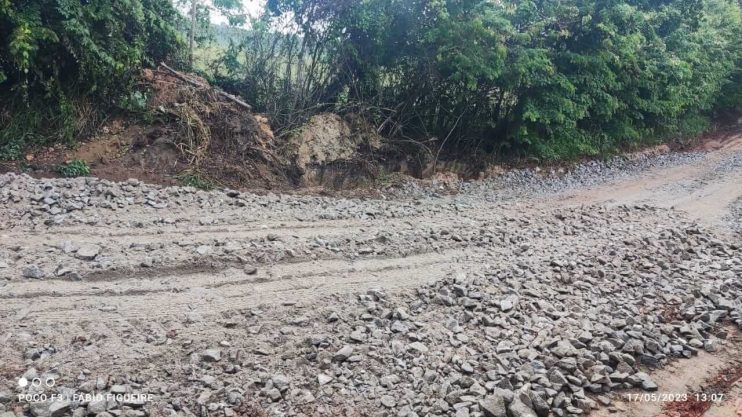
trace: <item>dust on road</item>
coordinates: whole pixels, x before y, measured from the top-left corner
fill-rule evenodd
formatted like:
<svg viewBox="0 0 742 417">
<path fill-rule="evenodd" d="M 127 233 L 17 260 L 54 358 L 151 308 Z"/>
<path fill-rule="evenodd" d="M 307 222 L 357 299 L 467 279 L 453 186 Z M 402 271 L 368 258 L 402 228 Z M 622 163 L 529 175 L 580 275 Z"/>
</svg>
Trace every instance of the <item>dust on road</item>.
<svg viewBox="0 0 742 417">
<path fill-rule="evenodd" d="M 740 235 L 733 232 L 740 219 L 735 207 L 742 194 L 742 138 L 737 132 L 709 150 L 578 189 L 511 194 L 513 190 L 484 186 L 450 196 L 423 194 L 406 198 L 360 199 L 201 191 L 150 186 L 136 181 L 116 183 L 92 179 L 38 180 L 23 176 L 3 175 L 0 190 L 0 357 L 4 367 L 33 377 L 55 377 L 57 392 L 146 392 L 158 398 L 152 404 L 120 403 L 0 401 L 7 412 L 16 409 L 40 417 L 82 416 L 217 415 L 231 417 L 251 403 L 271 415 L 494 415 L 499 400 L 514 415 L 582 415 L 607 409 L 618 415 L 650 415 L 663 411 L 623 402 L 627 388 L 696 391 L 712 371 L 740 357 L 739 347 L 714 332 L 721 323 L 742 325 Z M 15 375 L 0 374 L 0 394 L 19 393 Z M 674 306 L 677 316 L 667 319 L 667 306 Z M 680 384 L 683 375 L 696 376 Z"/>
</svg>

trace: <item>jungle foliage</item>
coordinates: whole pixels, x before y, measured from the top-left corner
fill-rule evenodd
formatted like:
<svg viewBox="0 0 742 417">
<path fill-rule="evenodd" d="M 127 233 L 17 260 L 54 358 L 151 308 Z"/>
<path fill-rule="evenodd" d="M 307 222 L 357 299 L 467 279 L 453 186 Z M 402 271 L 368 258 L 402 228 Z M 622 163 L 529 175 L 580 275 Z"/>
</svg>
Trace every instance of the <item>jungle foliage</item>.
<svg viewBox="0 0 742 417">
<path fill-rule="evenodd" d="M 611 152 L 633 144 L 693 137 L 707 128 L 709 115 L 742 106 L 742 13 L 738 0 L 268 0 L 262 15 L 249 21 L 246 29 L 221 32 L 222 47 L 209 49 L 208 61 L 199 67 L 205 76 L 269 114 L 278 134 L 293 131 L 313 114 L 324 111 L 361 114 L 381 135 L 407 143 L 424 143 L 463 155 L 478 152 L 504 157 L 533 156 L 542 159 L 560 159 Z M 25 144 L 51 140 L 69 140 L 84 131 L 100 110 L 132 103 L 131 78 L 140 68 L 164 60 L 185 62 L 190 28 L 197 27 L 196 45 L 204 47 L 216 37 L 204 36 L 209 10 L 230 9 L 229 22 L 241 25 L 245 20 L 237 0 L 183 1 L 200 20 L 199 26 L 177 12 L 169 0 L 0 0 L 0 158 L 17 155 Z"/>
<path fill-rule="evenodd" d="M 179 15 L 169 0 L 0 0 L 0 158 L 16 158 L 28 144 L 53 141 L 68 141 L 95 128 L 106 111 L 116 106 L 123 96 L 128 96 L 133 77 L 144 66 L 151 66 L 164 59 L 172 58 L 181 49 L 182 37 L 175 29 Z"/>
<path fill-rule="evenodd" d="M 654 140 L 681 139 L 699 134 L 707 125 L 707 116 L 717 110 L 742 106 L 742 20 L 737 0 L 506 0 L 497 2 L 485 0 L 268 0 L 268 14 L 255 21 L 240 41 L 231 43 L 214 76 L 273 116 L 280 128 L 292 129 L 310 113 L 322 110 L 351 111 L 363 113 L 386 137 L 416 140 L 437 138 L 436 145 L 466 153 L 484 151 L 504 156 L 531 155 L 549 160 L 610 152 L 628 145 Z"/>
</svg>

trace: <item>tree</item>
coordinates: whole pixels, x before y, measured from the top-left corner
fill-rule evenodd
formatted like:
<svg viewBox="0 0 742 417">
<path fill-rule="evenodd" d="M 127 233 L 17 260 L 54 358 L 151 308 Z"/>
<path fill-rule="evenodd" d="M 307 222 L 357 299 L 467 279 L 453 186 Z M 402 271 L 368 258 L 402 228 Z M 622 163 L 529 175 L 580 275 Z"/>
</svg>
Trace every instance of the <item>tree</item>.
<svg viewBox="0 0 742 417">
<path fill-rule="evenodd" d="M 202 26 L 209 27 L 211 20 L 211 15 L 214 11 L 227 18 L 230 25 L 239 25 L 245 23 L 246 17 L 243 12 L 242 4 L 240 0 L 190 0 L 188 16 L 190 20 L 190 25 L 188 33 L 189 42 L 188 47 L 188 67 L 193 70 L 193 56 L 196 39 L 197 24 L 200 20 Z M 185 7 L 188 0 L 178 0 L 181 7 Z"/>
<path fill-rule="evenodd" d="M 169 0 L 97 0 L 93 1 L 63 0 L 0 0 L 0 109 L 0 157 L 17 157 L 24 143 L 51 140 L 71 140 L 81 129 L 91 126 L 77 116 L 85 109 L 104 109 L 115 103 L 129 85 L 131 78 L 142 66 L 151 65 L 174 55 L 181 43 L 175 28 L 178 15 Z M 94 111 L 89 111 L 88 120 L 94 120 Z"/>
</svg>

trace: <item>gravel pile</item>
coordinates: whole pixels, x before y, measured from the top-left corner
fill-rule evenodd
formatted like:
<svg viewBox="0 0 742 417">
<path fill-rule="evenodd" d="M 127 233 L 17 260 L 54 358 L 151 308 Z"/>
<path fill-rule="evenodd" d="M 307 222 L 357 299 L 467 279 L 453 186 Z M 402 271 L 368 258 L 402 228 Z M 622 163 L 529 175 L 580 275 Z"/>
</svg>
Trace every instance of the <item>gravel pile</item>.
<svg viewBox="0 0 742 417">
<path fill-rule="evenodd" d="M 742 199 L 737 199 L 730 207 L 730 213 L 726 217 L 726 223 L 730 225 L 733 233 L 742 238 Z"/>
<path fill-rule="evenodd" d="M 0 209 L 12 216 L 0 219 L 0 225 L 5 229 L 34 226 L 116 225 L 140 228 L 155 222 L 173 224 L 181 222 L 201 224 L 229 223 L 230 215 L 238 211 L 241 220 L 246 219 L 253 222 L 273 218 L 283 218 L 301 221 L 324 220 L 391 218 L 425 213 L 431 211 L 416 201 L 399 201 L 340 199 L 318 196 L 293 196 L 273 194 L 261 195 L 230 190 L 216 191 L 204 191 L 189 187 L 164 187 L 143 183 L 135 179 L 120 183 L 94 178 L 56 179 L 34 179 L 27 174 L 0 174 Z M 132 221 L 133 216 L 111 216 L 114 212 L 135 214 L 142 219 Z M 190 216 L 196 210 L 202 212 L 203 216 Z"/>
<path fill-rule="evenodd" d="M 721 324 L 731 321 L 742 326 L 742 264 L 739 247 L 719 241 L 697 226 L 687 223 L 676 229 L 659 224 L 639 232 L 632 227 L 647 219 L 663 218 L 666 212 L 644 207 L 622 207 L 614 209 L 591 208 L 576 212 L 557 210 L 540 227 L 525 226 L 537 218 L 524 215 L 516 220 L 523 225 L 521 238 L 501 263 L 494 259 L 479 272 L 455 274 L 441 281 L 406 292 L 391 294 L 378 290 L 323 300 L 316 309 L 295 311 L 249 309 L 221 324 L 244 336 L 236 341 L 202 340 L 196 342 L 165 336 L 172 355 L 184 362 L 177 377 L 165 378 L 161 369 L 125 369 L 102 380 L 79 369 L 78 384 L 56 387 L 56 392 L 72 394 L 151 394 L 156 400 L 150 403 L 135 399 L 35 403 L 27 409 L 33 416 L 94 415 L 100 417 L 160 415 L 236 415 L 248 404 L 256 404 L 270 415 L 365 414 L 406 416 L 445 415 L 468 416 L 579 416 L 601 406 L 613 407 L 610 392 L 633 388 L 649 391 L 658 389 L 650 372 L 677 358 L 691 357 L 701 350 L 713 352 L 727 334 Z M 56 346 L 42 346 L 23 352 L 29 367 L 24 376 L 47 378 L 51 374 L 38 371 L 58 354 Z M 566 252 L 557 242 L 576 245 Z M 147 343 L 165 343 L 156 336 Z M 543 244 L 550 234 L 553 246 Z M 33 388 L 17 391 L 33 393 Z"/>
<path fill-rule="evenodd" d="M 60 279 L 75 280 L 94 279 L 110 272 L 140 274 L 174 265 L 211 268 L 244 267 L 293 260 L 377 258 L 391 256 L 402 256 L 489 244 L 493 235 L 480 233 L 481 228 L 499 224 L 498 229 L 505 229 L 508 222 L 499 217 L 483 220 L 456 217 L 468 205 L 454 202 L 434 205 L 415 200 L 401 201 L 337 199 L 312 196 L 259 195 L 228 190 L 207 192 L 188 188 L 162 188 L 133 180 L 120 184 L 94 178 L 37 180 L 25 175 L 8 174 L 0 176 L 0 212 L 8 214 L 0 219 L 4 230 L 15 231 L 34 230 L 35 246 L 16 245 L 0 249 L 0 277 L 7 280 L 30 279 Z M 49 240 L 43 234 L 55 230 L 72 231 L 79 239 Z M 269 220 L 273 226 L 277 221 L 294 226 L 298 231 L 278 231 L 265 225 Z M 120 230 L 118 240 L 99 235 L 101 230 Z M 361 227 L 345 228 L 334 223 L 345 221 L 360 222 Z M 311 227 L 318 223 L 331 225 L 321 233 L 313 233 Z M 423 228 L 417 221 L 420 217 L 428 220 Z M 382 227 L 376 225 L 380 221 L 388 222 Z M 308 232 L 301 233 L 305 224 Z"/>
<path fill-rule="evenodd" d="M 633 158 L 617 156 L 605 161 L 596 160 L 578 164 L 567 168 L 543 170 L 536 168 L 509 171 L 501 178 L 495 179 L 494 182 L 510 188 L 526 190 L 532 192 L 546 192 L 551 193 L 571 189 L 601 185 L 608 182 L 639 175 L 644 172 L 651 169 L 675 167 L 699 161 L 704 158 L 704 154 L 699 152 L 690 152 L 686 153 L 671 153 L 659 155 L 638 155 Z"/>
<path fill-rule="evenodd" d="M 609 392 L 626 389 L 658 390 L 649 373 L 675 359 L 693 357 L 700 349 L 712 352 L 728 334 L 720 324 L 731 320 L 739 326 L 742 309 L 742 261 L 738 247 L 725 245 L 694 228 L 680 229 L 657 229 L 655 237 L 622 242 L 599 255 L 589 250 L 569 260 L 553 259 L 549 263 L 524 261 L 510 269 L 493 269 L 479 276 L 459 275 L 423 288 L 405 297 L 389 296 L 376 289 L 360 296 L 354 311 L 349 309 L 306 319 L 304 326 L 315 323 L 312 330 L 317 333 L 307 338 L 302 346 L 304 378 L 284 368 L 285 375 L 294 374 L 284 389 L 276 386 L 273 373 L 256 379 L 257 401 L 280 404 L 269 408 L 277 414 L 296 414 L 303 402 L 329 404 L 355 398 L 362 409 L 393 410 L 393 416 L 447 415 L 468 416 L 581 416 L 600 406 L 612 407 Z M 565 215 L 563 221 L 574 227 L 582 223 L 579 218 Z M 328 324 L 315 324 L 323 317 Z M 298 387 L 312 387 L 306 392 Z"/>
<path fill-rule="evenodd" d="M 638 154 L 631 158 L 623 156 L 616 156 L 604 161 L 594 160 L 567 166 L 543 169 L 539 167 L 506 170 L 504 174 L 481 181 L 460 181 L 456 190 L 451 190 L 433 180 L 430 186 L 422 185 L 417 182 L 406 182 L 385 191 L 398 196 L 431 197 L 439 197 L 452 191 L 473 194 L 485 194 L 498 200 L 510 200 L 536 194 L 552 193 L 581 188 L 601 185 L 614 181 L 633 177 L 652 169 L 676 167 L 700 161 L 706 156 L 703 152 L 686 152 L 656 155 L 650 154 Z M 742 156 L 738 153 L 731 156 L 732 164 L 723 164 L 729 169 L 740 169 Z M 490 195 L 494 190 L 495 196 Z"/>
</svg>

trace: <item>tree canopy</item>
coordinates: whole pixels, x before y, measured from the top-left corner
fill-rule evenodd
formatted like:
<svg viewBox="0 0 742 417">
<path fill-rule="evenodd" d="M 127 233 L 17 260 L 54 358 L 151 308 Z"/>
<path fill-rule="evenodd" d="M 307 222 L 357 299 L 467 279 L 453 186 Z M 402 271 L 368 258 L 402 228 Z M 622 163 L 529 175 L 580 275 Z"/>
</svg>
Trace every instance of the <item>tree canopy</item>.
<svg viewBox="0 0 742 417">
<path fill-rule="evenodd" d="M 306 42 L 321 44 L 326 67 L 334 68 L 323 93 L 326 101 L 337 103 L 344 88 L 347 92 L 347 101 L 379 109 L 378 120 L 393 119 L 386 134 L 451 138 L 451 146 L 482 147 L 489 151 L 527 153 L 546 158 L 559 158 L 598 153 L 644 139 L 698 134 L 705 126 L 704 116 L 715 108 L 740 106 L 741 23 L 739 2 L 731 0 L 569 0 L 565 1 L 409 0 L 323 1 L 315 0 L 270 0 L 267 5 L 273 14 L 291 14 Z"/>
<path fill-rule="evenodd" d="M 70 140 L 85 127 L 78 126 L 87 113 L 92 113 L 91 108 L 109 107 L 129 88 L 132 74 L 136 74 L 143 66 L 151 66 L 174 55 L 182 45 L 175 27 L 178 14 L 169 0 L 0 0 L 0 156 L 11 157 L 17 155 L 24 143 L 40 140 Z"/>
<path fill-rule="evenodd" d="M 267 0 L 264 14 L 251 20 L 247 29 L 236 31 L 202 69 L 205 76 L 270 114 L 278 133 L 295 128 L 315 112 L 329 111 L 358 113 L 387 137 L 418 141 L 434 138 L 439 146 L 459 153 L 484 152 L 502 156 L 534 156 L 546 160 L 608 153 L 629 144 L 695 136 L 704 130 L 712 113 L 742 106 L 742 14 L 737 0 Z M 15 108 L 51 95 L 61 107 L 73 96 L 106 102 L 119 97 L 130 73 L 183 52 L 188 26 L 168 0 L 24 0 L 0 0 L 0 86 L 3 106 Z M 13 117 L 7 111 L 0 122 L 7 127 Z M 7 146 L 8 136 L 0 133 L 0 146 Z"/>
</svg>

